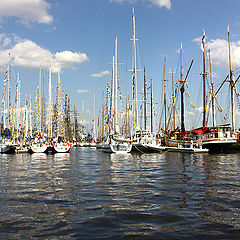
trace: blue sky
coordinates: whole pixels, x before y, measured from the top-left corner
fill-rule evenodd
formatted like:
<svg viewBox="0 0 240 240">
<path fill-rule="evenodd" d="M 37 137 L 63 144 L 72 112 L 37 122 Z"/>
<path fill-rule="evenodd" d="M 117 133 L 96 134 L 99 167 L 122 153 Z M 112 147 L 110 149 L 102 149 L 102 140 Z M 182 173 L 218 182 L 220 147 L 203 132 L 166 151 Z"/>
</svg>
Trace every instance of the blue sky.
<svg viewBox="0 0 240 240">
<path fill-rule="evenodd" d="M 122 63 L 119 67 L 120 85 L 124 96 L 131 95 L 131 73 L 126 69 L 131 69 L 132 40 L 130 41 L 132 34 L 132 7 L 135 7 L 136 23 L 136 34 L 139 39 L 138 44 L 138 69 L 146 68 L 148 83 L 153 80 L 155 103 L 160 102 L 162 90 L 163 68 L 163 60 L 165 55 L 167 59 L 166 70 L 169 88 L 171 84 L 170 71 L 175 71 L 174 78 L 179 79 L 180 60 L 179 49 L 182 41 L 183 48 L 184 76 L 193 58 L 194 63 L 189 76 L 188 90 L 190 98 L 186 97 L 186 105 L 187 123 L 189 127 L 196 127 L 201 124 L 201 83 L 201 77 L 197 73 L 202 71 L 202 52 L 200 48 L 200 42 L 203 28 L 205 28 L 207 39 L 207 48 L 211 48 L 213 65 L 215 89 L 228 74 L 227 29 L 227 19 L 230 25 L 233 70 L 236 76 L 239 76 L 240 58 L 240 37 L 239 33 L 240 25 L 240 2 L 236 0 L 204 0 L 200 1 L 186 0 L 67 0 L 0 0 L 0 88 L 2 92 L 3 86 L 4 73 L 8 60 L 8 53 L 11 52 L 13 91 L 15 91 L 16 74 L 19 73 L 22 83 L 22 94 L 33 94 L 38 86 L 39 68 L 40 64 L 47 71 L 43 74 L 47 80 L 50 63 L 55 73 L 61 67 L 61 78 L 64 88 L 70 96 L 72 105 L 74 102 L 78 110 L 82 111 L 82 102 L 84 98 L 86 117 L 89 121 L 92 117 L 93 107 L 93 92 L 96 92 L 96 113 L 100 108 L 102 90 L 106 90 L 106 82 L 110 77 L 112 57 L 114 46 L 114 38 L 118 35 L 118 61 Z M 219 95 L 219 101 L 225 110 L 228 109 L 227 102 L 228 90 L 227 85 Z M 53 93 L 55 90 L 57 75 L 53 74 Z M 219 113 L 219 122 L 224 118 L 228 121 L 227 116 Z M 143 73 L 139 72 L 138 77 L 139 81 L 143 81 Z M 195 103 L 195 110 L 190 107 L 190 102 Z M 160 116 L 159 105 L 156 104 L 156 110 Z M 139 93 L 142 88 L 142 83 L 139 83 Z"/>
</svg>

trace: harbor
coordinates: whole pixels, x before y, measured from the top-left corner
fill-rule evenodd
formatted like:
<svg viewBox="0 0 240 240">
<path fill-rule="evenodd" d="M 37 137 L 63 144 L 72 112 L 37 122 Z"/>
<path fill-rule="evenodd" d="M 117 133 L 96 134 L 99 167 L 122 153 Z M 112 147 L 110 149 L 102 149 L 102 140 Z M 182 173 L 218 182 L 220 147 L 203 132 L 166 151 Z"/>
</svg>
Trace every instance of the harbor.
<svg viewBox="0 0 240 240">
<path fill-rule="evenodd" d="M 79 239 L 83 240 L 104 239 L 172 239 L 176 240 L 229 239 L 239 239 L 240 197 L 240 71 L 239 2 L 232 0 L 226 1 L 154 0 L 105 0 L 91 1 L 9 0 L 0 2 L 0 240 L 31 239 L 37 240 L 54 239 Z"/>
<path fill-rule="evenodd" d="M 240 154 L 195 154 L 171 152 L 144 154 L 108 154 L 91 147 L 78 147 L 71 149 L 70 153 L 60 153 L 49 155 L 40 153 L 26 154 L 0 155 L 0 174 L 1 178 L 0 193 L 1 202 L 0 221 L 1 239 L 54 239 L 58 238 L 67 239 L 159 239 L 207 239 L 225 238 L 234 239 L 239 239 L 239 196 L 240 182 L 239 178 L 240 164 Z"/>
</svg>

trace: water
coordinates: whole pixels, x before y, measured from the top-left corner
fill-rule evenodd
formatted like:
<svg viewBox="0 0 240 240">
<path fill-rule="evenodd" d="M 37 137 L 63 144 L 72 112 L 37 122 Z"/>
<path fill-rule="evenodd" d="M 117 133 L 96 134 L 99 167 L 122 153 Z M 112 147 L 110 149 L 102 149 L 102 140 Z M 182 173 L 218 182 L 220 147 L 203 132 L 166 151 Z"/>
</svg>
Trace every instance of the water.
<svg viewBox="0 0 240 240">
<path fill-rule="evenodd" d="M 71 154 L 57 154 L 53 155 L 37 154 L 0 155 L 0 239 L 126 239 L 240 239 L 240 154 L 234 154 L 224 155 L 168 153 L 159 154 L 125 155 L 107 154 L 92 148 L 76 148 L 71 150 Z"/>
</svg>

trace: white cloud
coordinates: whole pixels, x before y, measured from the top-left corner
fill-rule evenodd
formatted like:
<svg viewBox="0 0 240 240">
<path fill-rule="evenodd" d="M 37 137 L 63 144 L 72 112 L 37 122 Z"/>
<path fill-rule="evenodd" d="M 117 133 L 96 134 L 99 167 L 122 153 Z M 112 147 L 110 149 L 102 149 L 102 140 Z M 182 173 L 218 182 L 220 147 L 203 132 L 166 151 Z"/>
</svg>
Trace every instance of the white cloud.
<svg viewBox="0 0 240 240">
<path fill-rule="evenodd" d="M 77 89 L 77 93 L 80 94 L 90 93 L 90 91 L 86 89 Z"/>
<path fill-rule="evenodd" d="M 48 12 L 48 11 L 51 7 L 51 5 L 45 0 L 1 0 L 0 3 L 0 18 L 7 17 L 15 17 L 20 19 L 22 23 L 27 24 L 30 22 L 34 22 L 46 24 L 50 24 L 53 22 L 53 18 Z"/>
<path fill-rule="evenodd" d="M 110 72 L 107 70 L 103 71 L 99 73 L 96 73 L 91 75 L 92 77 L 96 77 L 100 78 L 106 76 L 106 75 L 110 75 Z"/>
<path fill-rule="evenodd" d="M 55 57 L 56 61 L 60 62 L 64 62 L 79 63 L 79 64 L 83 62 L 88 60 L 88 58 L 86 54 L 84 53 L 76 52 L 74 53 L 70 51 L 63 51 L 61 52 L 57 52 L 55 55 Z"/>
<path fill-rule="evenodd" d="M 89 59 L 85 53 L 77 52 L 65 51 L 61 51 L 63 52 L 57 52 L 55 55 L 55 62 L 59 64 L 62 68 L 74 68 L 72 67 L 76 64 L 80 64 L 84 62 L 89 60 Z"/>
<path fill-rule="evenodd" d="M 171 0 L 143 0 L 143 1 L 147 2 L 151 2 L 150 3 L 159 7 L 166 7 L 167 9 L 171 9 Z M 121 3 L 128 2 L 132 4 L 137 2 L 138 1 L 140 0 L 110 0 L 110 2 L 114 2 Z"/>
<path fill-rule="evenodd" d="M 149 0 L 151 3 L 156 5 L 160 7 L 166 7 L 167 9 L 171 9 L 171 0 Z"/>
<path fill-rule="evenodd" d="M 11 36 L 2 35 L 0 38 L 0 68 L 5 68 L 9 60 L 8 56 L 10 52 L 11 57 L 11 61 L 13 65 L 27 69 L 39 69 L 40 64 L 43 69 L 48 69 L 51 65 L 52 71 L 54 74 L 62 68 L 73 68 L 76 64 L 80 64 L 88 60 L 87 54 L 78 52 L 65 51 L 54 53 L 38 45 L 34 42 L 30 40 L 25 39 L 25 40 L 21 39 L 15 35 Z M 11 42 L 13 47 L 6 49 L 5 47 L 9 45 Z"/>
<path fill-rule="evenodd" d="M 214 64 L 214 65 L 222 68 L 227 69 L 229 68 L 229 58 L 228 41 L 224 39 L 212 39 L 206 42 L 206 50 L 209 49 L 211 50 L 211 57 Z M 231 57 L 233 68 L 240 68 L 240 41 L 235 41 L 237 42 L 231 42 Z M 201 43 L 201 38 L 197 38 L 192 41 L 198 43 L 199 47 Z"/>
</svg>

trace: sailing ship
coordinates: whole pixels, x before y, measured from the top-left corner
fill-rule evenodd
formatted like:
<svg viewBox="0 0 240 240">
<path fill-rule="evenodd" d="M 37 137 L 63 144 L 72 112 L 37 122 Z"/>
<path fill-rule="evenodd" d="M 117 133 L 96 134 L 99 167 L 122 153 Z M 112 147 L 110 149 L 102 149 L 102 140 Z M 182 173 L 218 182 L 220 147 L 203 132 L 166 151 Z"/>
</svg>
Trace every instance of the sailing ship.
<svg viewBox="0 0 240 240">
<path fill-rule="evenodd" d="M 181 147 L 190 147 L 194 142 L 194 146 L 208 149 L 212 152 L 227 152 L 236 149 L 237 137 L 235 132 L 234 119 L 234 104 L 233 93 L 234 89 L 233 74 L 231 68 L 230 43 L 230 39 L 229 28 L 228 29 L 229 56 L 230 76 L 231 96 L 231 100 L 232 126 L 229 124 L 224 124 L 215 126 L 214 115 L 215 111 L 214 107 L 214 103 L 212 104 L 213 120 L 213 126 L 208 128 L 207 123 L 207 118 L 206 120 L 207 112 L 206 89 L 206 76 L 208 73 L 206 72 L 205 55 L 205 30 L 203 30 L 202 44 L 203 58 L 203 73 L 201 73 L 203 77 L 203 122 L 202 127 L 188 131 L 185 131 L 184 122 L 184 109 L 183 96 L 185 79 L 183 82 L 182 75 L 182 46 L 181 49 L 181 104 L 182 108 L 181 113 L 181 131 L 177 132 L 176 131 L 169 135 L 165 140 L 166 146 Z M 217 94 L 213 92 L 213 86 L 211 95 L 213 96 Z M 212 77 L 211 80 L 211 87 L 212 86 Z M 210 76 L 211 74 L 211 66 L 210 69 Z M 212 97 L 212 102 L 215 99 Z"/>
<path fill-rule="evenodd" d="M 53 146 L 56 153 L 66 153 L 70 151 L 70 146 L 69 142 L 67 142 L 64 136 L 65 134 L 65 127 L 64 125 L 66 121 L 64 114 L 63 98 L 62 93 L 60 76 L 60 72 L 58 70 L 58 76 L 57 93 L 56 112 L 56 127 L 57 141 L 55 141 Z"/>
</svg>

